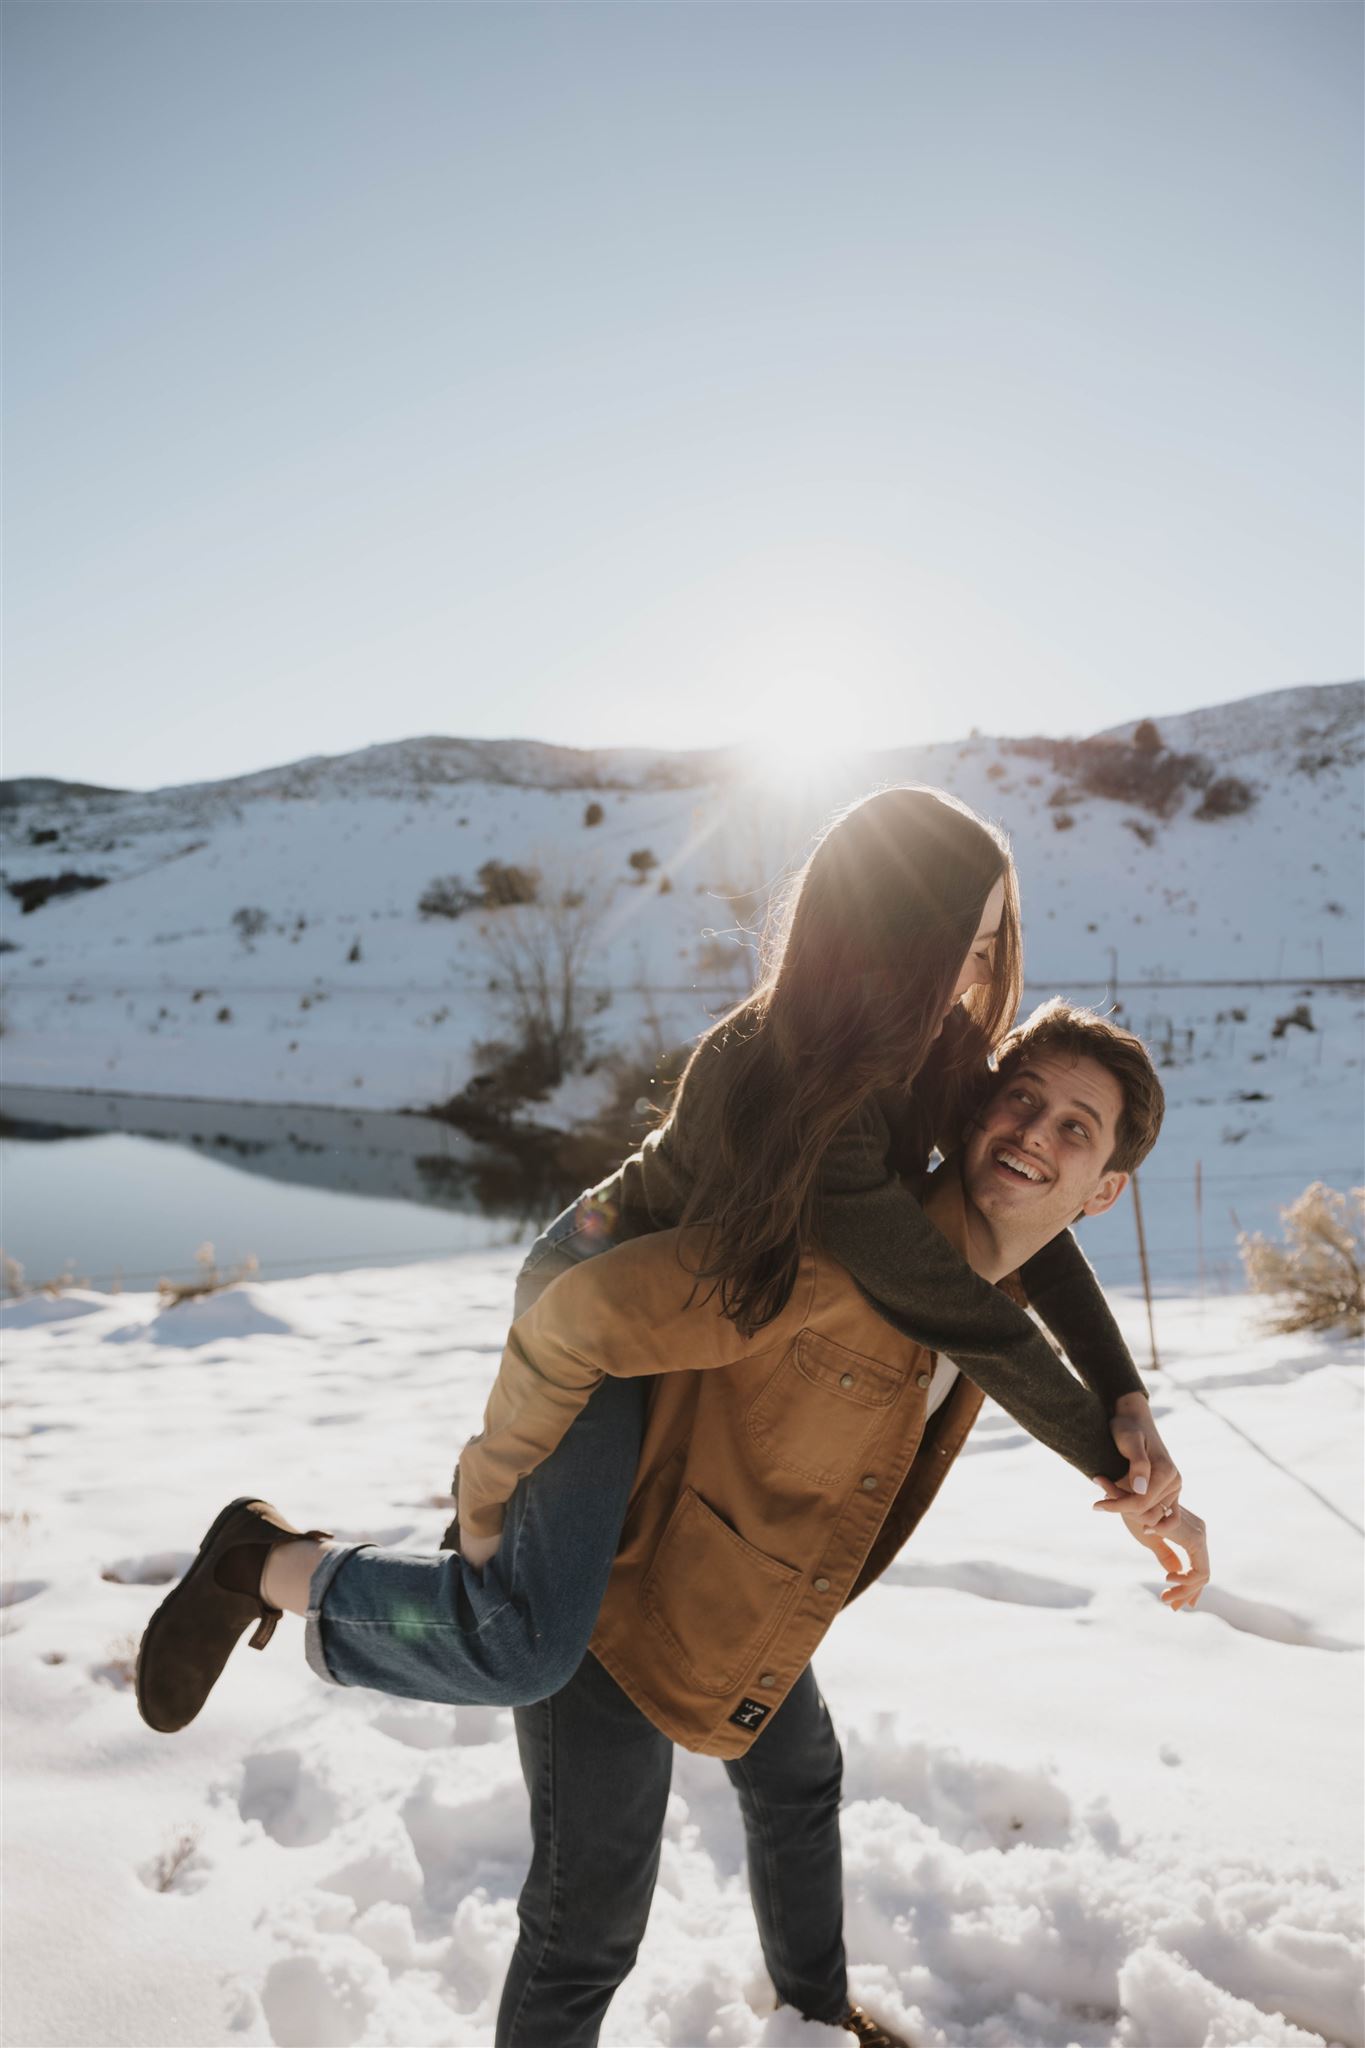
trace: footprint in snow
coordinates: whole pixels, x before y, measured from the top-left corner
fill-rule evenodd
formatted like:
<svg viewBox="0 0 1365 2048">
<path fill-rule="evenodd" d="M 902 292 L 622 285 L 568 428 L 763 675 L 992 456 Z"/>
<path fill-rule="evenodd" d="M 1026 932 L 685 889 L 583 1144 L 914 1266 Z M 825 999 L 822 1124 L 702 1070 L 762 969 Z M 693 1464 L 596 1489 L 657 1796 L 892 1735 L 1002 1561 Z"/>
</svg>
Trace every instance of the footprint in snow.
<svg viewBox="0 0 1365 2048">
<path fill-rule="evenodd" d="M 1337 1638 L 1317 1629 L 1301 1616 L 1271 1603 L 1251 1600 L 1231 1593 L 1220 1587 L 1209 1587 L 1200 1597 L 1196 1615 L 1214 1616 L 1236 1629 L 1284 1644 L 1333 1651 L 1360 1651 L 1362 1642 Z M 1153 1598 L 1159 1598 L 1159 1591 L 1153 1590 Z"/>
<path fill-rule="evenodd" d="M 167 1551 L 123 1558 L 103 1568 L 100 1575 L 104 1582 L 141 1585 L 162 1585 L 171 1583 L 182 1577 L 196 1554 L 189 1551 Z"/>
<path fill-rule="evenodd" d="M 371 2013 L 388 1992 L 388 1973 L 377 1955 L 353 1942 L 344 1949 L 332 1949 L 325 1959 L 301 1952 L 276 1960 L 269 1969 L 260 1996 L 272 2042 L 279 2048 L 349 2048 L 364 2035 Z"/>
<path fill-rule="evenodd" d="M 973 1594 L 986 1599 L 1038 1607 L 1073 1608 L 1089 1605 L 1094 1595 L 1089 1588 L 1017 1570 L 993 1561 L 975 1560 L 915 1563 L 908 1560 L 893 1564 L 883 1575 L 883 1583 L 910 1586 L 944 1587 Z"/>
<path fill-rule="evenodd" d="M 467 1705 L 456 1708 L 434 1704 L 396 1702 L 375 1714 L 370 1725 L 379 1733 L 410 1748 L 425 1750 L 482 1746 L 502 1739 L 510 1730 L 510 1710 L 488 1706 Z"/>
<path fill-rule="evenodd" d="M 259 1752 L 246 1757 L 237 1805 L 243 1820 L 258 1820 L 271 1838 L 284 1847 L 307 1847 L 325 1840 L 341 1819 L 338 1800 L 329 1786 L 306 1765 L 296 1750 L 284 1749 L 272 1752 Z"/>
<path fill-rule="evenodd" d="M 33 1598 L 46 1589 L 48 1582 L 39 1580 L 16 1580 L 6 1580 L 0 1587 L 0 1608 L 9 1608 Z"/>
</svg>

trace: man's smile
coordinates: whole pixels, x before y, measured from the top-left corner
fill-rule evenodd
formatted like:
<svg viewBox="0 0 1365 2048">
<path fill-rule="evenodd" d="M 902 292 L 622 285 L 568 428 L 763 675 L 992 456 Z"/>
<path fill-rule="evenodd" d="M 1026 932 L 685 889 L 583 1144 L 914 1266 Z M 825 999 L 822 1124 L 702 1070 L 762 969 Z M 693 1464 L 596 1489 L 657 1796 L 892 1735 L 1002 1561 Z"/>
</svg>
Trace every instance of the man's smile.
<svg viewBox="0 0 1365 2048">
<path fill-rule="evenodd" d="M 992 1154 L 993 1164 L 1009 1178 L 1015 1180 L 1022 1179 L 1034 1183 L 1041 1183 L 1049 1179 L 1041 1167 L 1011 1147 L 997 1147 Z"/>
</svg>

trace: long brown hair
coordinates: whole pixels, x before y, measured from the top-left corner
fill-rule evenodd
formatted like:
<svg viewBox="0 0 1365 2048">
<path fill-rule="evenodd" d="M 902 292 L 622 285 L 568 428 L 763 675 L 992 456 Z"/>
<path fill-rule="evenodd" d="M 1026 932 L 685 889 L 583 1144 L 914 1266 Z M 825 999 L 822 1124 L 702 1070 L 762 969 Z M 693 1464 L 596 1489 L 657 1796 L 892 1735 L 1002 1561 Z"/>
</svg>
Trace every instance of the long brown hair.
<svg viewBox="0 0 1365 2048">
<path fill-rule="evenodd" d="M 698 1167 L 681 1222 L 710 1225 L 706 1262 L 693 1271 L 719 1288 L 722 1311 L 748 1336 L 776 1317 L 790 1296 L 803 1251 L 818 1234 L 818 1167 L 831 1140 L 874 1092 L 909 1087 L 928 1065 L 949 1109 L 966 1096 L 1016 1015 L 1023 985 L 1017 883 L 1005 836 L 945 791 L 914 785 L 881 789 L 836 813 L 785 892 L 765 932 L 761 981 L 751 996 L 715 1024 L 696 1047 L 680 1081 L 679 1102 L 696 1068 L 732 1037 L 743 1041 L 721 1106 L 719 1143 Z M 1003 880 L 1005 900 L 989 983 L 973 988 L 939 1044 L 936 1035 L 993 886 Z"/>
</svg>

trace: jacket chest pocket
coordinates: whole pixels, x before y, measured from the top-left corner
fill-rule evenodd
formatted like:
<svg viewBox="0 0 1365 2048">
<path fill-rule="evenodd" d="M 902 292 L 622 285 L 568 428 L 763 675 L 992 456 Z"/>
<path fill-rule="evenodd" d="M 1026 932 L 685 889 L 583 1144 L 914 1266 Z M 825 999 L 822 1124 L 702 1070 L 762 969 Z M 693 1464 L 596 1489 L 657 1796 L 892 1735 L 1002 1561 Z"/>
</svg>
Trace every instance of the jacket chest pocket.
<svg viewBox="0 0 1365 2048">
<path fill-rule="evenodd" d="M 905 1385 L 905 1375 L 894 1367 L 870 1359 L 808 1329 L 801 1334 L 749 1408 L 746 1419 L 747 1434 L 764 1455 L 785 1469 L 823 1486 L 847 1479 L 887 1420 L 887 1413 Z"/>
</svg>

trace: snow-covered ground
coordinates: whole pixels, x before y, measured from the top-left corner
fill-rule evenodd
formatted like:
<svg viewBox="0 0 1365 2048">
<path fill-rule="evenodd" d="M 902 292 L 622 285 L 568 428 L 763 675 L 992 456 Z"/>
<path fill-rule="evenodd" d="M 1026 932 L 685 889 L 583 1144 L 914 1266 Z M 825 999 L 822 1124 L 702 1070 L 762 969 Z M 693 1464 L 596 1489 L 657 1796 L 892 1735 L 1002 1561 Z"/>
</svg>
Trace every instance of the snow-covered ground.
<svg viewBox="0 0 1365 2048">
<path fill-rule="evenodd" d="M 37 1297 L 6 1306 L 7 1850 L 5 2040 L 15 2048 L 184 2048 L 223 2043 L 420 2048 L 489 2042 L 529 1839 L 509 1715 L 404 1703 L 319 1685 L 303 1662 L 300 1623 L 288 1616 L 263 1656 L 240 1646 L 201 1718 L 178 1737 L 156 1737 L 136 1717 L 128 1670 L 139 1631 L 226 1497 L 253 1489 L 344 1534 L 433 1548 L 446 1522 L 449 1467 L 477 1419 L 506 1323 L 517 1251 L 250 1285 L 168 1311 L 149 1295 Z M 1361 1365 L 1355 1346 L 1259 1332 L 1252 1301 L 1168 1295 L 1157 1306 L 1164 1368 L 1153 1399 L 1211 1539 L 1213 1582 L 1193 1614 L 1164 1611 L 1154 1561 L 1089 1504 L 1093 1490 L 989 1405 L 933 1512 L 887 1575 L 831 1630 L 816 1665 L 846 1746 L 847 1933 L 857 1991 L 927 2048 L 1360 2048 Z M 617 2048 L 805 2048 L 846 2037 L 765 2012 L 765 1987 L 744 1884 L 739 1816 L 719 1764 L 679 1752 L 659 1891 L 646 1944 L 602 2036 Z M 1120 1294 L 1116 1303 L 1141 1357 L 1140 1305 Z"/>
</svg>

